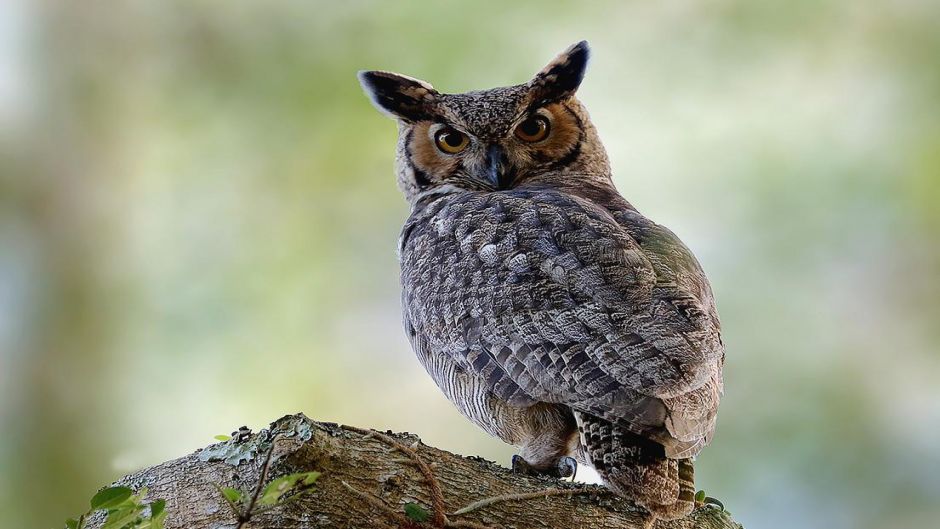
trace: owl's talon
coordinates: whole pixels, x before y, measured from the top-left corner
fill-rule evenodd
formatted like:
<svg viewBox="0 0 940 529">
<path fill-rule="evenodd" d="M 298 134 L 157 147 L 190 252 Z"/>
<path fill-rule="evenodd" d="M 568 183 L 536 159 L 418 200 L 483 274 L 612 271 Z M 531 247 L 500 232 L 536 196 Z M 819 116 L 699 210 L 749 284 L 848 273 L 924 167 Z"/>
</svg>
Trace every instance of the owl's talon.
<svg viewBox="0 0 940 529">
<path fill-rule="evenodd" d="M 578 466 L 576 460 L 569 456 L 564 456 L 559 459 L 556 465 L 556 470 L 557 468 L 559 478 L 566 478 L 570 477 L 573 482 L 576 475 Z"/>
<path fill-rule="evenodd" d="M 514 473 L 533 476 L 544 476 L 556 478 L 566 478 L 570 477 L 573 479 L 577 471 L 577 463 L 575 459 L 569 456 L 564 456 L 558 459 L 555 465 L 542 469 L 536 468 L 519 455 L 517 454 L 512 457 L 511 469 Z"/>
<path fill-rule="evenodd" d="M 712 497 L 706 496 L 704 499 L 703 504 L 713 506 L 723 511 L 725 510 L 723 503 L 717 499 Z"/>
<path fill-rule="evenodd" d="M 527 475 L 538 475 L 534 468 L 519 455 L 516 454 L 512 456 L 511 463 L 511 468 L 513 473 Z"/>
</svg>

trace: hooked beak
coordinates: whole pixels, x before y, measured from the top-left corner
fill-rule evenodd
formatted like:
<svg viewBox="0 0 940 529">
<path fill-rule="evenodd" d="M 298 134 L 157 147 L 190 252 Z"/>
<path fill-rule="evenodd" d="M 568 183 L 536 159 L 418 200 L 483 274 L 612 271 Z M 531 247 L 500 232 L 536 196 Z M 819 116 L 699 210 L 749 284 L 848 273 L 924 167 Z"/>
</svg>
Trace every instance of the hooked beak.
<svg viewBox="0 0 940 529">
<path fill-rule="evenodd" d="M 508 189 L 511 184 L 511 176 L 508 171 L 508 164 L 502 149 L 499 145 L 493 144 L 488 147 L 486 153 L 484 180 L 497 189 Z"/>
</svg>

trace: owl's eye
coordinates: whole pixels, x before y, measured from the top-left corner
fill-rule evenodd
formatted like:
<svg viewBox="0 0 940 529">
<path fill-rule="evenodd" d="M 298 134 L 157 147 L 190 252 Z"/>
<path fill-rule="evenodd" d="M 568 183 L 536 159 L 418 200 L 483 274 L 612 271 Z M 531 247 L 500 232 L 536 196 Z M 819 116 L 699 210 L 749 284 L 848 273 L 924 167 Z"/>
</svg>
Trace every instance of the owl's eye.
<svg viewBox="0 0 940 529">
<path fill-rule="evenodd" d="M 446 127 L 435 133 L 435 142 L 438 148 L 442 151 L 449 154 L 456 154 L 464 150 L 469 144 L 469 139 L 466 135 L 450 127 Z"/>
<path fill-rule="evenodd" d="M 544 140 L 548 135 L 550 128 L 549 120 L 545 117 L 540 115 L 535 115 L 520 123 L 515 130 L 515 135 L 519 138 L 524 141 L 533 143 Z"/>
</svg>

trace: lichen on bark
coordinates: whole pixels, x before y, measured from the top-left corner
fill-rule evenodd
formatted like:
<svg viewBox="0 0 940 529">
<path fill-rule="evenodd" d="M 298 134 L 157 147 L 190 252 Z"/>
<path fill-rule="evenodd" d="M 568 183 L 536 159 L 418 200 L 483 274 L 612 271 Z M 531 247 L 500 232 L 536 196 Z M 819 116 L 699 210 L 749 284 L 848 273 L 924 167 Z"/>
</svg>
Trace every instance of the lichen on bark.
<svg viewBox="0 0 940 529">
<path fill-rule="evenodd" d="M 264 460 L 270 452 L 270 468 L 265 482 L 290 473 L 316 471 L 322 473 L 313 488 L 286 504 L 254 516 L 243 527 L 292 529 L 401 527 L 424 528 L 458 527 L 523 529 L 548 528 L 640 528 L 646 521 L 645 513 L 601 487 L 519 475 L 479 457 L 465 457 L 425 445 L 416 436 L 406 433 L 386 433 L 316 421 L 299 414 L 282 417 L 257 434 L 242 429 L 232 439 L 124 477 L 116 482 L 137 489 L 147 486 L 150 498 L 166 499 L 166 529 L 233 528 L 238 525 L 237 517 L 217 489 L 224 486 L 247 491 L 257 488 Z M 686 518 L 670 522 L 658 521 L 654 527 L 665 529 L 731 529 L 740 527 L 727 512 L 705 505 Z M 425 511 L 430 515 L 426 521 L 416 521 L 413 513 Z M 506 500 L 489 502 L 480 500 L 508 496 Z"/>
</svg>

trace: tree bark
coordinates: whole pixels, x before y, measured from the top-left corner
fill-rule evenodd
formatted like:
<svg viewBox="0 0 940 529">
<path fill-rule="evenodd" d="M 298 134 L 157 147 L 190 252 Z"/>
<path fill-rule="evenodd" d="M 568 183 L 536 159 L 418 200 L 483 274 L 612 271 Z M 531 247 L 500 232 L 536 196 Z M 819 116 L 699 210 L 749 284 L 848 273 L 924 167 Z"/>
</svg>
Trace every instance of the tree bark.
<svg viewBox="0 0 940 529">
<path fill-rule="evenodd" d="M 252 516 L 242 528 L 310 529 L 315 528 L 439 528 L 448 527 L 533 529 L 558 528 L 642 528 L 647 519 L 643 512 L 602 487 L 519 475 L 482 458 L 461 456 L 423 444 L 418 437 L 407 433 L 393 434 L 313 421 L 301 414 L 281 418 L 256 435 L 242 429 L 232 439 L 122 478 L 116 484 L 135 488 L 148 487 L 148 500 L 166 499 L 166 529 L 238 528 L 238 517 L 216 486 L 240 489 L 248 496 L 276 477 L 295 472 L 316 471 L 322 473 L 314 487 L 282 505 Z M 674 521 L 656 521 L 656 529 L 741 529 L 724 510 L 708 505 L 696 509 L 689 517 Z M 431 516 L 420 523 L 406 515 L 405 504 L 418 504 Z M 462 513 L 462 509 L 482 501 L 483 505 Z M 489 500 L 508 495 L 521 495 L 514 499 Z M 89 526 L 100 527 L 100 517 Z M 268 471 L 264 480 L 260 479 L 266 465 Z"/>
</svg>

